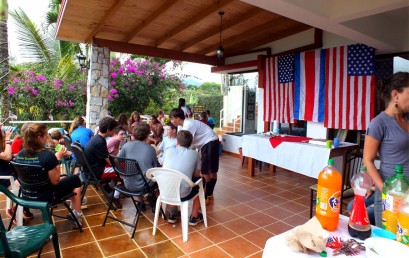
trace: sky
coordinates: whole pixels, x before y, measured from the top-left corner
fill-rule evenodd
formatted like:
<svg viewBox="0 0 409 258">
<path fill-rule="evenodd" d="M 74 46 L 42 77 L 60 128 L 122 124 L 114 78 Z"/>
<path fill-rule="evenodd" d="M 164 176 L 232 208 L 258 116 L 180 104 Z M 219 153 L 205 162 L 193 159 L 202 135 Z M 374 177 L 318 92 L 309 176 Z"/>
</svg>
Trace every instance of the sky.
<svg viewBox="0 0 409 258">
<path fill-rule="evenodd" d="M 49 0 L 8 0 L 8 6 L 10 11 L 20 8 L 24 10 L 30 19 L 32 19 L 40 27 L 41 22 L 48 7 Z M 215 82 L 221 84 L 221 78 L 220 74 L 213 74 L 210 72 L 211 66 L 207 65 L 186 62 L 183 68 L 182 73 L 192 76 L 196 78 L 201 82 Z M 18 63 L 26 61 L 20 57 L 19 54 L 21 50 L 17 44 L 15 29 L 12 18 L 9 17 L 8 26 L 9 46 L 10 56 Z"/>
</svg>

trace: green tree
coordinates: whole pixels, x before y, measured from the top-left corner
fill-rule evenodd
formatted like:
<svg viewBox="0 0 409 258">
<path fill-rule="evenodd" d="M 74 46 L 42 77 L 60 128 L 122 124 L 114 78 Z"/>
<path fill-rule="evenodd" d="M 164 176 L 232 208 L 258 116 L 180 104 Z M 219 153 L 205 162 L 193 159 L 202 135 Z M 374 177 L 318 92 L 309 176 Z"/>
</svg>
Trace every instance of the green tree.
<svg viewBox="0 0 409 258">
<path fill-rule="evenodd" d="M 110 80 L 108 100 L 109 100 L 109 109 L 112 115 L 116 116 L 120 113 L 128 113 L 135 111 L 142 113 L 147 112 L 151 114 L 155 113 L 168 103 L 168 92 L 178 92 L 183 86 L 180 78 L 171 74 L 166 67 L 167 63 L 165 61 L 157 62 L 158 58 L 148 58 L 144 57 L 142 58 L 128 59 L 122 62 L 118 59 L 111 60 L 110 67 Z"/>
<path fill-rule="evenodd" d="M 0 117 L 4 116 L 8 116 L 9 112 L 10 105 L 8 101 L 6 88 L 8 84 L 9 78 L 9 67 L 8 44 L 7 15 L 8 11 L 7 6 L 7 0 L 0 0 L 0 105 L 2 109 L 0 113 Z"/>
</svg>

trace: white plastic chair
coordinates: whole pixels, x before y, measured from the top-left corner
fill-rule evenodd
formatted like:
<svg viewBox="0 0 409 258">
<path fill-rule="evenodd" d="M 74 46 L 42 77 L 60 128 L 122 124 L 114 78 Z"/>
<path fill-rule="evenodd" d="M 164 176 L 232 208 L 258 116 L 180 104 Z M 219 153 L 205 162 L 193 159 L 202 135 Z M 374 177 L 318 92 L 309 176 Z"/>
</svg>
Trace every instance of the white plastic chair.
<svg viewBox="0 0 409 258">
<path fill-rule="evenodd" d="M 13 176 L 0 176 L 0 180 L 10 180 L 11 187 L 10 191 L 15 195 L 18 196 L 19 194 L 19 188 L 15 185 L 14 178 Z M 22 206 L 18 206 L 16 216 L 17 225 L 20 226 L 24 225 L 23 224 L 23 208 Z M 11 201 L 10 198 L 7 198 L 6 201 L 6 211 L 11 208 L 13 206 Z"/>
<path fill-rule="evenodd" d="M 199 197 L 201 209 L 203 217 L 205 227 L 207 227 L 207 221 L 205 200 L 202 179 L 200 179 L 193 183 L 190 178 L 178 171 L 170 169 L 162 168 L 152 168 L 147 171 L 146 176 L 151 179 L 157 182 L 159 187 L 159 195 L 157 200 L 154 220 L 153 233 L 155 236 L 157 227 L 158 219 L 160 211 L 160 207 L 161 203 L 164 211 L 166 208 L 166 204 L 180 206 L 181 212 L 182 231 L 183 241 L 185 243 L 188 239 L 188 225 L 189 217 L 188 212 L 189 206 L 189 202 L 194 200 L 197 197 Z M 182 180 L 186 181 L 192 188 L 197 185 L 199 186 L 199 190 L 198 194 L 193 197 L 189 200 L 181 202 L 180 191 L 180 187 Z"/>
</svg>

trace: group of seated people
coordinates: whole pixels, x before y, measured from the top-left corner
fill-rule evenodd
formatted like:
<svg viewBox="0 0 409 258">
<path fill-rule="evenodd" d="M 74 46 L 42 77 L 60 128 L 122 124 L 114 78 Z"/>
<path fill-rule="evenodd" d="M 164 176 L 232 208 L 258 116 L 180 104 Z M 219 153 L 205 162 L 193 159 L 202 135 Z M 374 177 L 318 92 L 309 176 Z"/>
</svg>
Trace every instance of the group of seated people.
<svg viewBox="0 0 409 258">
<path fill-rule="evenodd" d="M 178 130 L 177 126 L 169 122 L 163 126 L 164 112 L 160 111 L 157 116 L 152 116 L 149 123 L 142 122 L 140 115 L 134 111 L 128 120 L 125 114 L 120 114 L 117 120 L 108 116 L 100 120 L 96 133 L 86 127 L 86 119 L 81 116 L 75 118 L 69 130 L 69 135 L 73 144 L 78 141 L 84 148 L 84 153 L 96 176 L 102 180 L 114 181 L 116 176 L 108 157 L 110 153 L 115 156 L 136 159 L 144 175 L 149 168 L 161 166 L 179 171 L 193 179 L 201 177 L 201 164 L 199 154 L 196 150 L 190 149 L 194 136 L 187 130 Z M 72 197 L 72 204 L 73 212 L 80 224 L 82 224 L 81 197 L 81 190 L 82 182 L 89 172 L 84 168 L 84 176 L 79 173 L 80 169 L 76 166 L 73 175 L 61 178 L 60 163 L 63 158 L 72 157 L 75 161 L 75 156 L 65 148 L 63 138 L 64 130 L 56 129 L 48 130 L 47 125 L 36 123 L 27 123 L 22 126 L 20 134 L 11 139 L 12 131 L 8 129 L 0 132 L 0 175 L 12 175 L 8 162 L 13 159 L 16 163 L 39 165 L 48 171 L 49 185 L 42 190 L 38 200 L 50 202 L 53 197 L 59 198 L 73 192 L 77 194 Z M 195 199 L 189 224 L 194 226 L 202 221 L 199 200 Z M 144 182 L 127 176 L 122 182 L 131 192 L 144 187 Z M 181 200 L 188 199 L 197 194 L 198 188 L 192 188 L 185 183 L 181 187 Z M 168 221 L 172 224 L 176 222 L 178 211 L 171 207 Z M 115 190 L 113 202 L 118 209 L 122 208 L 119 193 Z M 24 208 L 23 217 L 27 219 L 34 217 L 28 208 Z M 6 187 L 10 186 L 9 180 L 1 180 L 0 183 Z M 11 216 L 15 210 L 11 209 L 6 213 Z M 213 181 L 207 178 L 207 183 Z"/>
</svg>

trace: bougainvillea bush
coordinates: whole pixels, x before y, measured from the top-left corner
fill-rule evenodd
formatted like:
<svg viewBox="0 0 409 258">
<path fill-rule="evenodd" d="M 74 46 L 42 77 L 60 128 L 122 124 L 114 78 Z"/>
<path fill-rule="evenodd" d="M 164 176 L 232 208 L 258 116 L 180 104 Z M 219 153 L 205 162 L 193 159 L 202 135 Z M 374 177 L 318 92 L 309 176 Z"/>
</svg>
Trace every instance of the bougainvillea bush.
<svg viewBox="0 0 409 258">
<path fill-rule="evenodd" d="M 168 96 L 170 92 L 182 92 L 185 87 L 180 78 L 176 75 L 170 74 L 171 70 L 166 68 L 166 62 L 161 62 L 151 58 L 136 58 L 123 61 L 116 59 L 110 61 L 110 73 L 109 94 L 108 96 L 110 113 L 115 116 L 121 113 L 125 113 L 129 114 L 134 111 L 144 113 L 148 106 L 153 103 L 160 107 L 166 105 L 168 101 Z"/>
<path fill-rule="evenodd" d="M 86 101 L 86 82 L 83 75 L 80 73 L 62 78 L 52 78 L 52 76 L 30 70 L 21 70 L 23 71 L 12 72 L 10 76 L 10 82 L 7 88 L 7 92 L 10 99 L 12 112 L 18 116 L 18 120 L 47 120 L 51 119 L 58 120 L 66 120 L 73 119 L 76 115 L 85 115 Z"/>
</svg>

